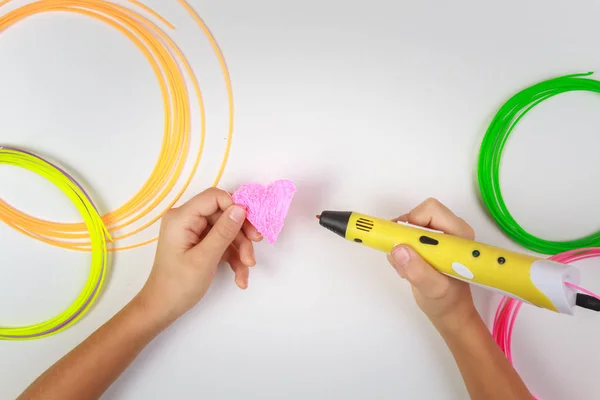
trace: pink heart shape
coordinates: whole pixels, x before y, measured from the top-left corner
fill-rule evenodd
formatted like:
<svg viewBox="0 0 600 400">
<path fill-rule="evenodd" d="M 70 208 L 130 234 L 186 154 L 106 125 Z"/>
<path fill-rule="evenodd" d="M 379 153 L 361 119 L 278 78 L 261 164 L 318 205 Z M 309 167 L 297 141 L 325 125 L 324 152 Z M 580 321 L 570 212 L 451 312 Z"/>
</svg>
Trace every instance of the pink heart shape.
<svg viewBox="0 0 600 400">
<path fill-rule="evenodd" d="M 267 186 L 252 183 L 243 185 L 232 195 L 233 201 L 237 204 L 246 208 L 247 212 L 247 218 L 271 245 L 276 241 L 282 229 L 293 197 L 296 190 L 295 184 L 288 180 L 278 180 Z"/>
</svg>

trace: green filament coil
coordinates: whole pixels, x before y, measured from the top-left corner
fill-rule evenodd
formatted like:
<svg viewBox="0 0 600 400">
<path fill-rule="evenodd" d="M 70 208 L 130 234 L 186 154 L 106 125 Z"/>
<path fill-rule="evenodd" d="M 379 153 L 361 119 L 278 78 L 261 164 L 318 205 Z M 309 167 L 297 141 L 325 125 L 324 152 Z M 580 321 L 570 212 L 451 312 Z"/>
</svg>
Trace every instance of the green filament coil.
<svg viewBox="0 0 600 400">
<path fill-rule="evenodd" d="M 482 199 L 489 212 L 500 227 L 511 239 L 528 249 L 543 254 L 555 254 L 575 249 L 600 246 L 600 231 L 578 239 L 566 241 L 554 241 L 542 239 L 531 234 L 521 227 L 509 212 L 502 195 L 499 180 L 499 172 L 502 154 L 508 138 L 516 125 L 532 108 L 545 100 L 562 93 L 574 91 L 587 91 L 600 93 L 600 81 L 587 78 L 592 72 L 564 76 L 544 81 L 523 90 L 511 97 L 498 111 L 487 130 L 481 145 L 478 163 L 478 181 Z"/>
</svg>

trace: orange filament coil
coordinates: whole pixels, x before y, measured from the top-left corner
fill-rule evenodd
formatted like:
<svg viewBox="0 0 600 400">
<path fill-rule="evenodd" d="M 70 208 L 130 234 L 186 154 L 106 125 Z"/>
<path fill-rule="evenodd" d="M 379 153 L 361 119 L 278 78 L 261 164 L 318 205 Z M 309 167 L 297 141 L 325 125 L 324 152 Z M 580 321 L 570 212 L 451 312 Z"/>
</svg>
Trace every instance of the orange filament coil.
<svg viewBox="0 0 600 400">
<path fill-rule="evenodd" d="M 163 140 L 158 161 L 150 175 L 137 194 L 117 209 L 104 215 L 102 220 L 115 240 L 128 238 L 146 229 L 160 219 L 164 213 L 179 200 L 189 185 L 199 165 L 205 141 L 206 129 L 204 103 L 199 85 L 191 67 L 181 51 L 164 30 L 142 15 L 124 6 L 101 0 L 44 0 L 24 5 L 0 17 L 0 33 L 16 23 L 30 16 L 48 12 L 70 12 L 98 19 L 123 33 L 136 45 L 148 60 L 157 78 L 163 98 L 165 121 Z M 25 214 L 0 200 L 0 220 L 26 235 L 49 244 L 73 250 L 91 251 L 91 244 L 85 223 L 64 223 L 48 221 Z M 135 228 L 131 226 L 148 215 L 163 202 L 172 191 L 181 176 L 190 147 L 191 129 L 191 108 L 185 78 L 178 65 L 182 66 L 190 78 L 200 105 L 201 131 L 200 144 L 190 173 L 180 190 L 169 204 L 148 221 Z M 228 96 L 229 110 L 229 124 L 225 153 L 213 185 L 217 185 L 221 178 L 229 155 L 233 131 L 233 97 L 231 81 L 222 52 L 208 28 L 194 10 L 183 0 L 178 1 L 201 27 L 218 59 L 224 78 Z M 136 1 L 130 2 L 140 7 L 171 29 L 172 25 L 164 18 L 148 7 Z M 120 247 L 112 247 L 110 251 L 124 250 L 139 247 L 158 240 L 154 238 L 136 244 Z M 12 1 L 0 1 L 0 7 Z"/>
</svg>

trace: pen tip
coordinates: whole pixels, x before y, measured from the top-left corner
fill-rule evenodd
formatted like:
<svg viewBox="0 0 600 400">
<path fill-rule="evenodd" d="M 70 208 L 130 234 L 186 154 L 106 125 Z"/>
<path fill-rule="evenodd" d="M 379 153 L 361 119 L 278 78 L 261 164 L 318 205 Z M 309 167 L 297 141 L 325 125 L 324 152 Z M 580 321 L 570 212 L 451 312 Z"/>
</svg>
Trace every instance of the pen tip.
<svg viewBox="0 0 600 400">
<path fill-rule="evenodd" d="M 316 218 L 319 219 L 321 218 L 321 215 L 316 215 Z"/>
</svg>

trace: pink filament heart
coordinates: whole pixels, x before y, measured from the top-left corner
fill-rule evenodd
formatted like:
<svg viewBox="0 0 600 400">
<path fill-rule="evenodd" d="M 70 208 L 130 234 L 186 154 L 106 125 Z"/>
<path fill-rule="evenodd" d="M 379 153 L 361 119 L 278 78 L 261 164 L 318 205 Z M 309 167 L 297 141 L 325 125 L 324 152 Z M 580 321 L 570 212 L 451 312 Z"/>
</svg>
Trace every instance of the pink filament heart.
<svg viewBox="0 0 600 400">
<path fill-rule="evenodd" d="M 282 229 L 293 197 L 296 190 L 295 184 L 288 180 L 278 180 L 267 186 L 252 183 L 243 185 L 232 195 L 233 201 L 237 204 L 246 208 L 247 212 L 247 218 L 268 241 L 271 244 L 275 243 Z"/>
</svg>

